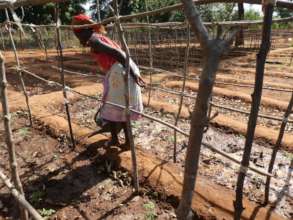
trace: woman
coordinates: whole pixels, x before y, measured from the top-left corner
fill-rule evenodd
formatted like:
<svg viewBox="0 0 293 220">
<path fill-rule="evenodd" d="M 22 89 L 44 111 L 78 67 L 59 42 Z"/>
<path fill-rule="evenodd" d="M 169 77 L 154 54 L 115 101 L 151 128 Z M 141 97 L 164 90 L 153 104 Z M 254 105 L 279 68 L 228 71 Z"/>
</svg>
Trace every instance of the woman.
<svg viewBox="0 0 293 220">
<path fill-rule="evenodd" d="M 105 74 L 105 78 L 103 84 L 104 88 L 102 101 L 102 105 L 95 117 L 95 120 L 98 126 L 102 127 L 102 129 L 94 134 L 111 131 L 111 140 L 106 142 L 106 146 L 119 145 L 118 135 L 122 128 L 123 128 L 125 135 L 125 145 L 127 145 L 128 141 L 125 110 L 124 109 L 105 103 L 109 102 L 125 106 L 125 87 L 124 78 L 126 62 L 126 55 L 121 49 L 119 45 L 104 35 L 105 31 L 104 26 L 96 25 L 89 28 L 74 28 L 73 31 L 83 46 L 89 46 L 101 72 Z M 140 75 L 139 69 L 131 59 L 130 61 L 129 94 L 130 108 L 140 112 L 142 112 L 143 108 L 141 92 L 140 86 L 145 85 Z M 87 16 L 81 13 L 80 15 L 74 16 L 72 20 L 72 25 L 76 25 L 93 24 L 94 22 Z M 132 112 L 131 117 L 132 120 L 137 120 L 140 116 Z"/>
</svg>

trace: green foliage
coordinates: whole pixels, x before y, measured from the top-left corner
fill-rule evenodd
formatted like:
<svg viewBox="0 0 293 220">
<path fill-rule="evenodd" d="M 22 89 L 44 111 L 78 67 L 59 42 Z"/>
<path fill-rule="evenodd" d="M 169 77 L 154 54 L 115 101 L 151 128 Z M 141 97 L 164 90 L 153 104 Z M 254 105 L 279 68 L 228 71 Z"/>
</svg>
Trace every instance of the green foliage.
<svg viewBox="0 0 293 220">
<path fill-rule="evenodd" d="M 203 20 L 203 21 L 207 22 L 226 21 L 233 20 L 236 18 L 236 14 L 234 8 L 235 8 L 235 4 L 232 3 L 228 4 L 224 4 L 216 3 L 214 4 L 210 4 L 198 6 L 201 16 Z"/>
<path fill-rule="evenodd" d="M 99 0 L 100 8 L 100 13 L 101 19 L 104 19 L 112 15 L 111 11 L 109 9 L 109 3 L 110 5 L 112 1 L 108 0 Z M 120 15 L 126 15 L 130 14 L 133 8 L 133 2 L 130 0 L 118 0 L 118 3 L 120 7 Z M 92 3 L 90 7 L 90 10 L 92 10 L 92 17 L 96 19 L 97 19 L 97 0 L 91 0 Z"/>
<path fill-rule="evenodd" d="M 143 205 L 143 209 L 144 208 L 146 212 L 145 217 L 146 220 L 155 220 L 157 216 L 156 217 L 155 208 L 155 204 L 152 202 L 150 201 L 146 203 Z"/>
<path fill-rule="evenodd" d="M 261 18 L 261 14 L 257 11 L 251 8 L 247 10 L 246 9 L 244 16 L 244 20 L 260 20 Z"/>
<path fill-rule="evenodd" d="M 53 23 L 55 19 L 55 4 L 53 3 L 48 3 L 44 5 L 41 5 L 24 7 L 24 12 L 23 23 L 45 24 Z M 80 4 L 87 2 L 87 0 L 71 0 L 60 4 L 60 10 L 61 20 L 63 24 L 69 24 L 71 21 L 71 17 L 76 14 L 85 10 L 83 8 Z M 0 22 L 6 21 L 5 16 L 3 9 L 0 14 Z M 22 13 L 20 8 L 15 12 L 20 16 L 18 17 L 22 17 Z"/>
<path fill-rule="evenodd" d="M 18 135 L 20 135 L 22 137 L 26 137 L 30 135 L 30 131 L 29 128 L 25 127 L 21 128 L 18 130 Z"/>
<path fill-rule="evenodd" d="M 132 7 L 133 5 L 133 13 L 137 13 L 146 11 L 150 11 L 178 3 L 178 1 L 176 0 L 159 0 L 161 1 L 153 0 L 133 0 Z M 170 12 L 166 12 L 156 16 L 152 16 L 149 18 L 151 23 L 152 22 L 159 22 L 178 21 L 182 21 L 184 20 L 184 16 L 182 12 L 176 11 L 172 11 Z M 145 19 L 142 19 L 142 21 L 146 21 L 146 17 Z"/>
<path fill-rule="evenodd" d="M 293 16 L 293 12 L 285 8 L 276 8 L 276 11 L 279 17 L 284 18 L 288 17 Z M 293 0 L 286 0 L 292 2 L 293 2 Z"/>
<path fill-rule="evenodd" d="M 39 210 L 40 215 L 46 219 L 48 217 L 49 217 L 55 213 L 57 212 L 53 209 L 50 209 L 44 208 Z"/>
</svg>

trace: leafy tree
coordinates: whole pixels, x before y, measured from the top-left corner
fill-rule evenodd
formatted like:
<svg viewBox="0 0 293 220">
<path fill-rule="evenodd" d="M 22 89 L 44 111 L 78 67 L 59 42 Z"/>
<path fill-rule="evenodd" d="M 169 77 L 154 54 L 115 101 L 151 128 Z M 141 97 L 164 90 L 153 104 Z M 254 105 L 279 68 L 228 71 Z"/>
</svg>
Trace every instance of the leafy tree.
<svg viewBox="0 0 293 220">
<path fill-rule="evenodd" d="M 110 8 L 112 1 L 113 0 L 99 0 L 100 9 L 99 7 L 101 19 L 107 18 L 108 17 L 112 15 Z M 120 15 L 127 15 L 131 13 L 133 8 L 133 2 L 130 0 L 120 0 L 118 1 L 120 8 Z M 90 9 L 92 12 L 92 17 L 96 19 L 97 19 L 97 0 L 91 0 L 92 4 L 91 3 Z"/>
<path fill-rule="evenodd" d="M 46 24 L 54 22 L 55 18 L 55 4 L 53 3 L 47 3 L 49 4 L 41 5 L 24 7 L 23 12 L 24 12 L 23 22 L 26 23 L 42 24 Z M 84 10 L 81 4 L 87 2 L 87 0 L 71 0 L 60 4 L 61 14 L 60 12 L 62 23 L 66 24 L 70 23 L 71 19 L 71 17 L 75 14 L 80 12 Z M 2 22 L 6 20 L 5 13 L 2 11 L 0 14 L 0 21 Z M 17 9 L 16 12 L 19 16 L 19 17 L 23 17 L 22 13 L 23 14 L 21 9 Z"/>
<path fill-rule="evenodd" d="M 205 22 L 209 22 L 224 21 L 234 20 L 237 18 L 237 14 L 235 12 L 234 7 L 235 9 L 235 4 L 231 3 L 226 4 L 216 3 L 215 4 L 211 4 L 198 6 L 198 8 L 202 18 Z"/>
<path fill-rule="evenodd" d="M 257 11 L 251 8 L 249 8 L 249 9 L 245 11 L 244 18 L 246 20 L 260 20 L 261 18 L 261 14 Z"/>
<path fill-rule="evenodd" d="M 293 16 L 293 12 L 285 8 L 277 8 L 276 11 L 279 17 L 284 18 L 288 17 Z M 287 1 L 293 2 L 293 0 L 289 0 Z"/>
</svg>

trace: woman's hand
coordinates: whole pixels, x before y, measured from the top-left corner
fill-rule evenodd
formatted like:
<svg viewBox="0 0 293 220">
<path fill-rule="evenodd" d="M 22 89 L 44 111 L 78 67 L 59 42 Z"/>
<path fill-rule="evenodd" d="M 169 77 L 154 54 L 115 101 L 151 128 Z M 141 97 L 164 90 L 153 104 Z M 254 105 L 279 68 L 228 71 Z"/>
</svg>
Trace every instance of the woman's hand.
<svg viewBox="0 0 293 220">
<path fill-rule="evenodd" d="M 136 82 L 139 86 L 144 88 L 146 85 L 145 81 L 143 80 L 141 76 L 137 76 L 135 80 Z"/>
</svg>

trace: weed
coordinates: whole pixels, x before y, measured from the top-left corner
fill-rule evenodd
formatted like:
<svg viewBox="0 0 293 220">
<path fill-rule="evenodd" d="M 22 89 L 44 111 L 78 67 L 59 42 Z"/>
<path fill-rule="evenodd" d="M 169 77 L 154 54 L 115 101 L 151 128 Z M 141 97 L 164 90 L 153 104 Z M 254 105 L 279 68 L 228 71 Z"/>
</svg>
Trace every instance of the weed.
<svg viewBox="0 0 293 220">
<path fill-rule="evenodd" d="M 144 208 L 146 212 L 145 216 L 145 220 L 155 220 L 157 216 L 156 217 L 155 208 L 155 204 L 152 202 L 150 201 L 148 202 L 143 205 L 143 209 Z"/>
<path fill-rule="evenodd" d="M 21 128 L 20 128 L 18 132 L 18 133 L 21 137 L 25 137 L 29 136 L 30 133 L 29 128 L 25 127 Z"/>
<path fill-rule="evenodd" d="M 53 209 L 52 209 L 48 208 L 50 209 L 44 208 L 39 210 L 40 215 L 46 219 L 48 217 L 49 217 L 55 213 L 57 212 Z"/>
</svg>

